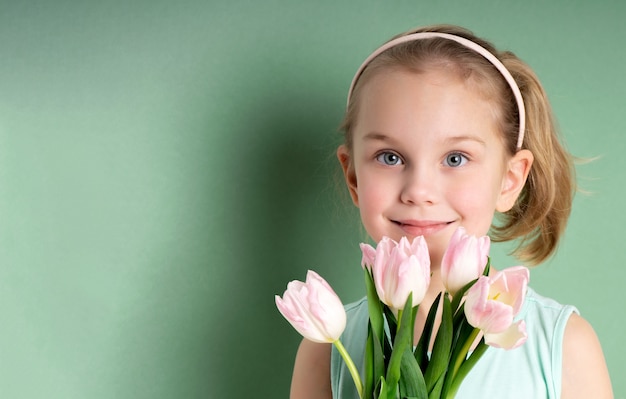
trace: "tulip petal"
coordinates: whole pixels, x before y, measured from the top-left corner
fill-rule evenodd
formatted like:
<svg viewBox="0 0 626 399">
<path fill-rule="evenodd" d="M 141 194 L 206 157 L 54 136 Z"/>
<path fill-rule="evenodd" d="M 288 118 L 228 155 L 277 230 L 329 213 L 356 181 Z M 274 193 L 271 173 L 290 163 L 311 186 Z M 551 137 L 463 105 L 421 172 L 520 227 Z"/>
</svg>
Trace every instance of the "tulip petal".
<svg viewBox="0 0 626 399">
<path fill-rule="evenodd" d="M 295 280 L 289 283 L 283 297 L 275 296 L 276 305 L 279 311 L 296 330 L 307 339 L 316 342 L 334 342 L 339 338 L 345 328 L 346 322 L 346 313 L 340 300 L 328 283 L 315 272 L 309 270 L 305 283 Z"/>
<path fill-rule="evenodd" d="M 297 332 L 303 336 L 315 342 L 326 342 L 321 335 L 311 328 L 311 322 L 310 318 L 306 317 L 306 312 L 302 312 L 302 308 L 298 305 L 299 302 L 286 292 L 282 299 L 276 295 L 276 303 L 277 307 L 281 313 Z"/>
<path fill-rule="evenodd" d="M 519 323 L 513 324 L 514 317 L 519 313 L 525 298 L 529 274 L 528 269 L 520 266 L 507 269 L 497 272 L 491 276 L 481 276 L 473 286 L 468 290 L 464 309 L 468 323 L 484 332 L 488 344 L 500 347 L 513 347 L 523 344 L 525 333 Z"/>
<path fill-rule="evenodd" d="M 360 248 L 362 252 L 362 258 L 361 265 L 364 269 L 371 270 L 373 264 L 376 257 L 376 249 L 369 244 L 361 243 Z"/>
<path fill-rule="evenodd" d="M 526 267 L 520 266 L 513 267 L 508 268 L 498 273 L 503 277 L 502 282 L 504 283 L 501 289 L 501 300 L 506 303 L 510 304 L 513 308 L 515 316 L 520 310 L 524 301 L 529 279 L 529 271 Z"/>
<path fill-rule="evenodd" d="M 442 258 L 441 271 L 441 277 L 446 290 L 454 296 L 456 293 L 470 282 L 476 279 L 483 274 L 488 258 L 490 244 L 490 240 L 488 236 L 484 236 L 479 238 L 471 235 L 467 235 L 463 227 L 458 227 L 452 236 L 448 247 Z"/>
<path fill-rule="evenodd" d="M 527 337 L 525 322 L 521 320 L 515 323 L 514 323 L 506 330 L 500 333 L 485 333 L 485 343 L 491 346 L 508 350 L 516 348 L 522 345 L 526 341 Z"/>
<path fill-rule="evenodd" d="M 409 293 L 413 293 L 414 300 L 411 305 L 415 306 L 422 301 L 430 281 L 430 259 L 428 255 L 428 248 L 424 238 L 420 236 L 415 238 L 411 243 L 403 236 L 399 243 L 385 236 L 378 244 L 372 268 L 372 272 L 377 294 L 381 301 L 395 311 L 403 308 Z"/>
<path fill-rule="evenodd" d="M 499 333 L 507 329 L 513 320 L 513 309 L 507 304 L 494 300 L 489 299 L 491 285 L 488 277 L 483 276 L 469 289 L 464 307 L 467 320 L 469 324 L 486 332 L 495 333 Z"/>
</svg>

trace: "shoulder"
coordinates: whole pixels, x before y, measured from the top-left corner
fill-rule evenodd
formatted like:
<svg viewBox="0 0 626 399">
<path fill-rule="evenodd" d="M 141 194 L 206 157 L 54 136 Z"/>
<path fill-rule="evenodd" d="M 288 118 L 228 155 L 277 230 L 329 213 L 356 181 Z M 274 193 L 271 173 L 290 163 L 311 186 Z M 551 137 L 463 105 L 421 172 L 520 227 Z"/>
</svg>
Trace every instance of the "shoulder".
<svg viewBox="0 0 626 399">
<path fill-rule="evenodd" d="M 540 336 L 545 333 L 543 337 L 552 347 L 552 359 L 559 364 L 552 365 L 560 369 L 560 373 L 554 373 L 561 376 L 561 397 L 566 399 L 577 398 L 612 398 L 611 385 L 607 367 L 599 340 L 591 325 L 581 316 L 576 308 L 570 305 L 563 305 L 550 298 L 544 297 L 529 289 L 525 310 L 534 320 L 537 329 L 536 334 Z"/>
<path fill-rule="evenodd" d="M 583 318 L 577 314 L 572 314 L 569 318 L 566 325 L 563 342 L 562 398 L 566 399 L 575 398 L 613 398 L 610 379 L 601 346 L 597 336 L 591 325 Z"/>
<path fill-rule="evenodd" d="M 317 343 L 303 339 L 299 347 L 296 357 L 292 379 L 290 394 L 290 398 L 295 399 L 328 399 L 332 398 L 330 382 L 330 370 L 331 344 Z"/>
</svg>

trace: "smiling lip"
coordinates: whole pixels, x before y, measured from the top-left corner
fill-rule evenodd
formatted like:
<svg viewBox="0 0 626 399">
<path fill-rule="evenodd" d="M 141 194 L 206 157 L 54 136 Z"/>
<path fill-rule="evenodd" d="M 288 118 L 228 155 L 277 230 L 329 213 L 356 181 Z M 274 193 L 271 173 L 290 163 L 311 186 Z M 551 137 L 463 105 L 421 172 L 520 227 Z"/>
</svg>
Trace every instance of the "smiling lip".
<svg viewBox="0 0 626 399">
<path fill-rule="evenodd" d="M 410 220 L 402 220 L 400 221 L 392 221 L 396 224 L 407 234 L 413 236 L 423 236 L 432 234 L 436 233 L 445 228 L 453 222 L 438 221 Z"/>
</svg>

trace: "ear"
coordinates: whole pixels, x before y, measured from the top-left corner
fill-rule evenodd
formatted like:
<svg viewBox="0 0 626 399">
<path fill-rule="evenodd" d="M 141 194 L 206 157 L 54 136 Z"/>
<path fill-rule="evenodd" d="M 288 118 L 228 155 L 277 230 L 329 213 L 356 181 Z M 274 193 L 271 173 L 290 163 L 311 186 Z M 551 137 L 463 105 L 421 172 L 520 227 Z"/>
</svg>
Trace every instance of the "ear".
<svg viewBox="0 0 626 399">
<path fill-rule="evenodd" d="M 503 178 L 502 187 L 496 206 L 497 212 L 506 212 L 512 208 L 515 203 L 525 184 L 533 162 L 534 158 L 533 154 L 528 149 L 521 149 L 508 162 L 507 169 Z"/>
<path fill-rule="evenodd" d="M 358 197 L 357 184 L 357 180 L 353 162 L 350 152 L 345 145 L 340 145 L 337 150 L 337 156 L 343 170 L 344 176 L 349 192 L 354 204 L 358 207 L 359 206 Z"/>
</svg>

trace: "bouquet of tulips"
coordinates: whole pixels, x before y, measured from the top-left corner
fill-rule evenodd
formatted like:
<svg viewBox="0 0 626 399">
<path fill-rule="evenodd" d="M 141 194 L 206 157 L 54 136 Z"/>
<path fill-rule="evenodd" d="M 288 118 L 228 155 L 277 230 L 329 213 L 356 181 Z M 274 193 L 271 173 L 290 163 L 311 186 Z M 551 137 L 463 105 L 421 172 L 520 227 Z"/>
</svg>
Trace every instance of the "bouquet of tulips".
<svg viewBox="0 0 626 399">
<path fill-rule="evenodd" d="M 341 301 L 326 281 L 313 271 L 307 273 L 306 282 L 290 281 L 282 298 L 277 295 L 275 299 L 279 310 L 298 332 L 311 341 L 333 343 L 343 358 L 354 380 L 360 399 L 430 398 L 453 398 L 465 377 L 489 346 L 506 349 L 511 349 L 523 344 L 527 338 L 524 320 L 514 321 L 524 301 L 530 273 L 526 267 L 518 266 L 490 273 L 489 249 L 491 240 L 486 236 L 478 238 L 468 235 L 461 226 L 454 234 L 442 259 L 441 276 L 445 291 L 441 292 L 430 308 L 421 337 L 414 343 L 414 325 L 419 304 L 424 298 L 430 284 L 430 260 L 425 239 L 420 236 L 411 241 L 404 237 L 398 243 L 384 236 L 375 248 L 367 244 L 361 244 L 369 313 L 368 336 L 365 351 L 365 362 L 362 375 L 339 340 L 346 326 L 346 314 Z M 439 307 L 441 318 L 436 332 L 435 324 Z M 429 356 L 430 342 L 434 338 L 432 349 Z"/>
</svg>

